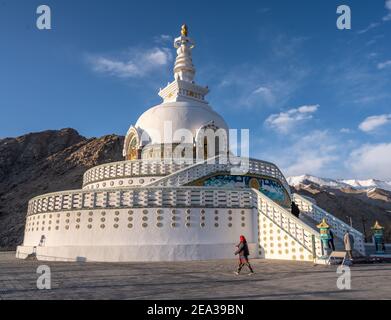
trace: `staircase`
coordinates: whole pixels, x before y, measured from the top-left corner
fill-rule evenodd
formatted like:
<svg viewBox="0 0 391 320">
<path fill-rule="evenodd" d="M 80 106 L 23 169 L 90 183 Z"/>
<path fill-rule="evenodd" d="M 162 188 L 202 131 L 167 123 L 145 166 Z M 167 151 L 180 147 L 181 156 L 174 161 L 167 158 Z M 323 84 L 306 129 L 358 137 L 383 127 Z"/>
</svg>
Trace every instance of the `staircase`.
<svg viewBox="0 0 391 320">
<path fill-rule="evenodd" d="M 258 226 L 259 236 L 258 234 L 259 255 L 264 258 L 269 259 L 295 260 L 302 261 L 310 261 L 318 263 L 325 263 L 322 259 L 323 253 L 322 245 L 319 232 L 310 225 L 292 215 L 291 212 L 280 206 L 262 193 L 255 189 L 252 189 L 255 196 L 255 207 L 258 213 Z"/>
<path fill-rule="evenodd" d="M 354 239 L 354 247 L 355 251 L 361 255 L 365 255 L 364 237 L 362 233 L 355 229 L 318 206 L 306 198 L 297 194 L 293 194 L 293 200 L 298 206 L 301 212 L 302 220 L 307 223 L 311 223 L 311 220 L 316 224 L 321 222 L 325 218 L 334 234 L 334 240 L 337 250 L 344 250 L 343 239 L 344 235 L 347 229 L 353 237 Z"/>
<path fill-rule="evenodd" d="M 311 217 L 305 214 L 300 214 L 300 215 L 299 219 L 309 226 L 315 230 L 318 230 L 317 226 L 319 223 L 311 218 Z M 337 237 L 334 237 L 334 243 L 336 252 L 337 251 L 344 251 L 344 244 L 343 240 Z"/>
</svg>

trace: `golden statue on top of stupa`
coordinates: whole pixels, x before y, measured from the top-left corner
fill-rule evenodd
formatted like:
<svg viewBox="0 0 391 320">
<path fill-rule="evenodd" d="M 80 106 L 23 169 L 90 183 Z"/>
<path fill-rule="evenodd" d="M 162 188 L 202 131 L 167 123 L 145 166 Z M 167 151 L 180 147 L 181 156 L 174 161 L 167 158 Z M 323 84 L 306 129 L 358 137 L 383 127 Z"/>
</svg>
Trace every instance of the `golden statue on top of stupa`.
<svg viewBox="0 0 391 320">
<path fill-rule="evenodd" d="M 182 24 L 181 31 L 181 35 L 185 37 L 189 36 L 188 35 L 188 27 L 185 23 L 183 26 Z"/>
</svg>

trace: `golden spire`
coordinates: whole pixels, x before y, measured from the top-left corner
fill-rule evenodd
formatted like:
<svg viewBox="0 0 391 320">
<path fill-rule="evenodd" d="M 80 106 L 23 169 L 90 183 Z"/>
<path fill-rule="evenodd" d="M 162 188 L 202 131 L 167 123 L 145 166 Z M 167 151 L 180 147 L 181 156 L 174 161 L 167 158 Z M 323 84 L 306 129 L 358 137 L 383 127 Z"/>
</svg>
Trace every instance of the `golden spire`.
<svg viewBox="0 0 391 320">
<path fill-rule="evenodd" d="M 188 28 L 186 24 L 184 24 L 183 26 L 182 24 L 181 31 L 181 35 L 185 37 L 189 36 L 188 35 Z"/>
</svg>

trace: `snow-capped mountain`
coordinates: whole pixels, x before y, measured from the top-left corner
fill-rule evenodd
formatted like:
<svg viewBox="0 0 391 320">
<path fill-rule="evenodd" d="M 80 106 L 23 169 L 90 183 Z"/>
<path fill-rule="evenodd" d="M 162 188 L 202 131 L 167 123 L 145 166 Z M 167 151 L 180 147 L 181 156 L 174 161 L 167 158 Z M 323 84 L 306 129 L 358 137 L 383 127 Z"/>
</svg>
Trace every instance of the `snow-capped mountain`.
<svg viewBox="0 0 391 320">
<path fill-rule="evenodd" d="M 310 182 L 318 185 L 322 187 L 327 187 L 336 189 L 347 188 L 352 188 L 358 190 L 370 190 L 376 188 L 391 191 L 391 181 L 389 182 L 374 179 L 362 180 L 353 179 L 349 180 L 337 180 L 325 178 L 320 178 L 315 176 L 309 175 L 303 175 L 297 176 L 288 177 L 287 180 L 290 185 L 295 187 Z"/>
<path fill-rule="evenodd" d="M 378 188 L 389 191 L 391 191 L 391 181 L 389 182 L 373 179 L 369 179 L 367 180 L 341 180 L 341 182 L 348 184 L 354 188 L 360 190 L 364 189 L 365 190 L 369 189 Z"/>
<path fill-rule="evenodd" d="M 381 181 L 373 179 L 363 180 L 345 180 L 320 178 L 312 175 L 303 175 L 301 176 L 294 176 L 287 179 L 292 188 L 292 192 L 311 198 L 321 207 L 347 223 L 352 219 L 354 227 L 365 234 L 367 239 L 371 239 L 372 233 L 371 228 L 377 220 L 386 228 L 387 237 L 387 241 L 391 241 L 391 182 Z"/>
<path fill-rule="evenodd" d="M 350 185 L 340 182 L 336 180 L 325 178 L 320 178 L 315 176 L 307 175 L 303 175 L 299 176 L 296 176 L 288 177 L 287 180 L 290 186 L 296 186 L 310 182 L 318 185 L 321 186 L 333 188 L 337 188 L 350 187 Z"/>
</svg>

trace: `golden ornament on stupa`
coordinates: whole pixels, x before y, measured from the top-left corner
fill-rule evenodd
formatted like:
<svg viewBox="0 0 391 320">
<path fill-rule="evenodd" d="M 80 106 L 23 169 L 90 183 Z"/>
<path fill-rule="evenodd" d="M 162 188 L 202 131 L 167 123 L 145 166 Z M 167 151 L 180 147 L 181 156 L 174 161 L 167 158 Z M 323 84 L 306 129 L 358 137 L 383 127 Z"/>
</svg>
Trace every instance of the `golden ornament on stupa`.
<svg viewBox="0 0 391 320">
<path fill-rule="evenodd" d="M 317 225 L 317 228 L 321 229 L 325 229 L 330 228 L 330 227 L 327 222 L 325 218 L 324 218 L 321 223 Z"/>
<path fill-rule="evenodd" d="M 376 221 L 375 225 L 371 228 L 374 230 L 383 230 L 384 228 L 384 227 L 380 225 L 378 221 Z"/>
<path fill-rule="evenodd" d="M 185 23 L 183 26 L 182 24 L 181 31 L 181 35 L 185 37 L 189 36 L 188 35 L 188 27 Z"/>
</svg>

